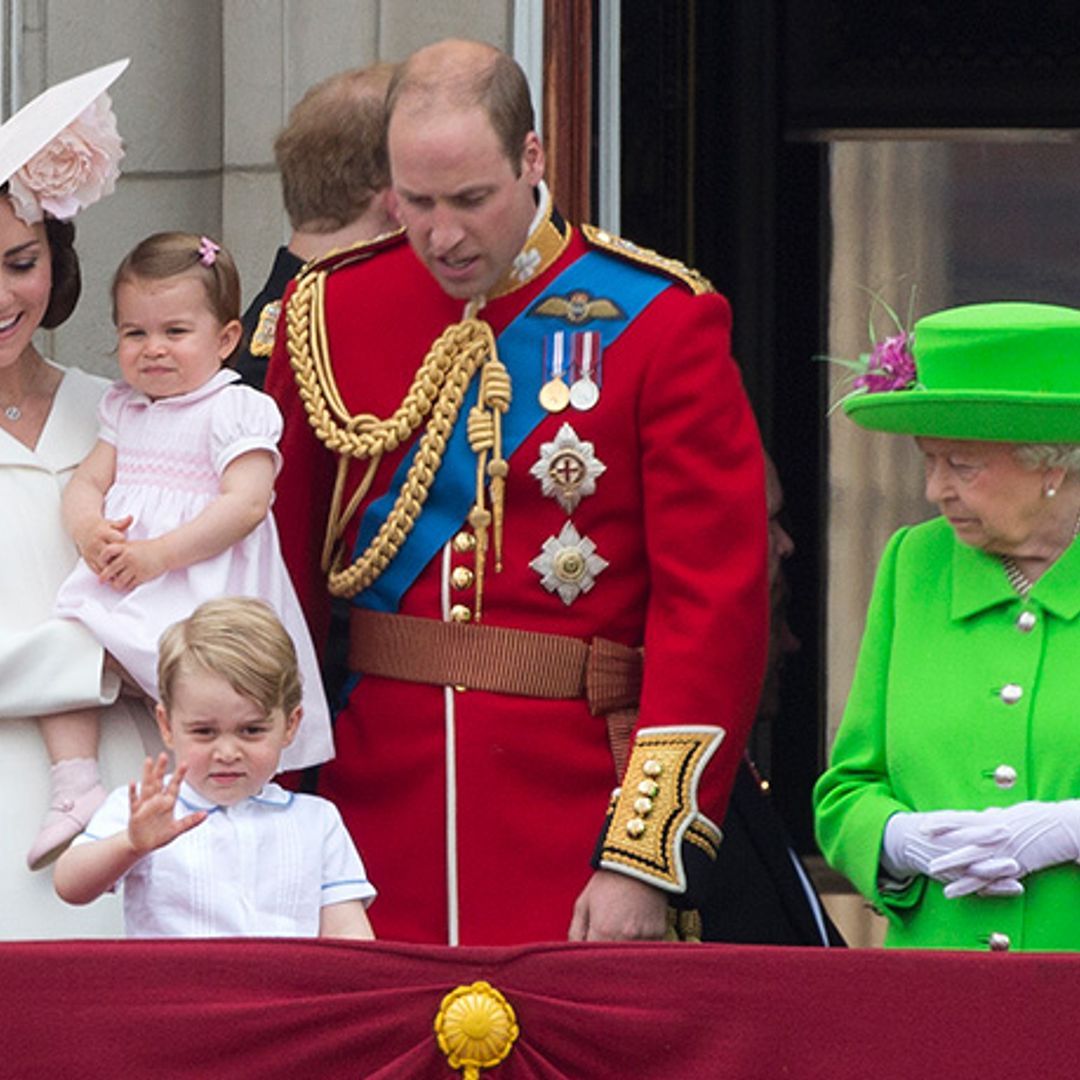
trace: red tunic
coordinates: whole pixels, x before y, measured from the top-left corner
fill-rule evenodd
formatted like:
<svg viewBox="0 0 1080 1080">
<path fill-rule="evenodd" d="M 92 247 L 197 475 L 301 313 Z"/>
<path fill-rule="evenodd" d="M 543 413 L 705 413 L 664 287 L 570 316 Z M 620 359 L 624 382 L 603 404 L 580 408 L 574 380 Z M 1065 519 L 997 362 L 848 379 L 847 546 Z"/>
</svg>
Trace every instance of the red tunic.
<svg viewBox="0 0 1080 1080">
<path fill-rule="evenodd" d="M 698 295 L 674 278 L 603 353 L 601 393 L 594 409 L 547 414 L 511 458 L 507 483 L 504 568 L 496 575 L 489 560 L 483 592 L 483 623 L 644 646 L 646 658 L 638 727 L 720 725 L 727 735 L 702 773 L 697 795 L 701 814 L 720 823 L 759 692 L 766 640 L 765 529 L 762 458 L 757 430 L 729 349 L 730 307 L 717 293 Z M 497 944 L 565 938 L 574 899 L 586 883 L 616 777 L 603 723 L 579 700 L 553 701 L 422 685 L 364 676 L 336 720 L 337 757 L 320 771 L 319 790 L 339 806 L 380 892 L 371 916 L 379 937 L 432 943 Z M 462 317 L 463 304 L 446 296 L 402 239 L 327 277 L 325 311 L 334 373 L 348 410 L 387 416 L 398 407 L 419 364 L 440 332 Z M 275 509 L 284 553 L 319 642 L 326 627 L 327 591 L 318 563 L 337 458 L 316 439 L 300 402 L 286 352 L 283 322 L 266 382 L 286 417 Z M 530 469 L 566 422 L 606 468 L 571 514 L 542 488 Z M 571 604 L 545 589 L 531 563 L 569 519 L 608 564 Z M 401 600 L 401 613 L 443 620 L 454 602 L 472 603 L 472 590 L 454 588 L 449 572 L 473 560 L 448 546 L 422 570 Z M 564 268 L 590 248 L 575 229 L 566 250 L 534 279 L 484 306 L 482 315 L 498 334 Z M 385 457 L 368 498 L 384 492 L 403 450 Z M 357 519 L 346 533 L 351 550 Z M 352 484 L 363 469 L 352 463 Z"/>
</svg>

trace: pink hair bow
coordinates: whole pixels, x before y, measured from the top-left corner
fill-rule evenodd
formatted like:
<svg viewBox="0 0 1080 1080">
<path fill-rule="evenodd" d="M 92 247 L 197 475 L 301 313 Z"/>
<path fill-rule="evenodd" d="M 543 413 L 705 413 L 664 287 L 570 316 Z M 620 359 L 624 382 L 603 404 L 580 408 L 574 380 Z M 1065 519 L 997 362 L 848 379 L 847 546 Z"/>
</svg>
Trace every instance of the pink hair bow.
<svg viewBox="0 0 1080 1080">
<path fill-rule="evenodd" d="M 204 235 L 200 237 L 198 253 L 199 259 L 202 264 L 207 267 L 212 266 L 215 262 L 217 254 L 221 249 L 220 246 L 208 237 Z"/>
</svg>

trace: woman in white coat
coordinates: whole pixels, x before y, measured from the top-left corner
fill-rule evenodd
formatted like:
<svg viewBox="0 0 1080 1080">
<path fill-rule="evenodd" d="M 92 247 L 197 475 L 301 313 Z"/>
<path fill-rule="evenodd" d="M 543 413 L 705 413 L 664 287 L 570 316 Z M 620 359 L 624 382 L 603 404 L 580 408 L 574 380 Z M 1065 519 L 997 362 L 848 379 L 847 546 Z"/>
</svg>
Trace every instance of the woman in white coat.
<svg viewBox="0 0 1080 1080">
<path fill-rule="evenodd" d="M 36 329 L 58 327 L 73 311 L 81 289 L 71 216 L 113 188 L 121 146 L 104 91 L 126 66 L 126 61 L 98 69 L 46 91 L 0 127 L 0 503 L 4 524 L 0 539 L 0 939 L 121 936 L 121 909 L 113 896 L 85 908 L 68 907 L 55 897 L 50 872 L 30 873 L 25 855 L 50 801 L 49 763 L 36 716 L 77 707 L 114 703 L 103 718 L 100 757 L 107 787 L 136 777 L 145 754 L 157 748 L 150 714 L 136 698 L 118 698 L 120 678 L 105 669 L 102 649 L 80 624 L 49 618 L 57 587 L 75 563 L 76 551 L 61 523 L 60 496 L 65 482 L 97 438 L 96 406 L 107 382 L 74 369 L 66 370 L 42 358 L 31 339 Z"/>
</svg>

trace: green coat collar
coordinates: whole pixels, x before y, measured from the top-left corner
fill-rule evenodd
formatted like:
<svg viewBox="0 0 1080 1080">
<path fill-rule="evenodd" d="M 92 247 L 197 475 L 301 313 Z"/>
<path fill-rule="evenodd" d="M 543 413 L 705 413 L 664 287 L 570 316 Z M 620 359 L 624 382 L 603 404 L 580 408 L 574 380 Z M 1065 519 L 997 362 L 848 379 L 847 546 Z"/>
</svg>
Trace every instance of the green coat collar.
<svg viewBox="0 0 1080 1080">
<path fill-rule="evenodd" d="M 956 622 L 998 605 L 1015 601 L 1016 594 L 1006 577 L 1000 559 L 956 541 L 953 548 L 952 567 L 952 590 L 950 616 Z M 1062 619 L 1071 620 L 1080 615 L 1080 544 L 1075 540 L 1035 584 L 1028 597 L 1030 601 Z"/>
</svg>

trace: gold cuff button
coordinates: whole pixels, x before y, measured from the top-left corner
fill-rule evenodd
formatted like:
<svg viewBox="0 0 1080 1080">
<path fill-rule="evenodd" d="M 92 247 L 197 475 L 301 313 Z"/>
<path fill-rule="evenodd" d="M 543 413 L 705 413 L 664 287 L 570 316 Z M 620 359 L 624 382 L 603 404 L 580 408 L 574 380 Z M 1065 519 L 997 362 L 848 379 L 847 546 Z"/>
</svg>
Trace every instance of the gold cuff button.
<svg viewBox="0 0 1080 1080">
<path fill-rule="evenodd" d="M 460 590 L 467 589 L 473 585 L 475 578 L 474 572 L 466 566 L 458 566 L 453 569 L 450 576 L 453 587 Z"/>
<path fill-rule="evenodd" d="M 463 531 L 455 535 L 452 540 L 452 547 L 454 551 L 460 554 L 468 553 L 474 550 L 476 546 L 476 537 L 471 533 Z"/>
<path fill-rule="evenodd" d="M 470 621 L 472 617 L 472 613 L 469 607 L 464 604 L 455 604 L 450 609 L 449 613 L 451 621 L 458 623 L 466 623 Z"/>
</svg>

